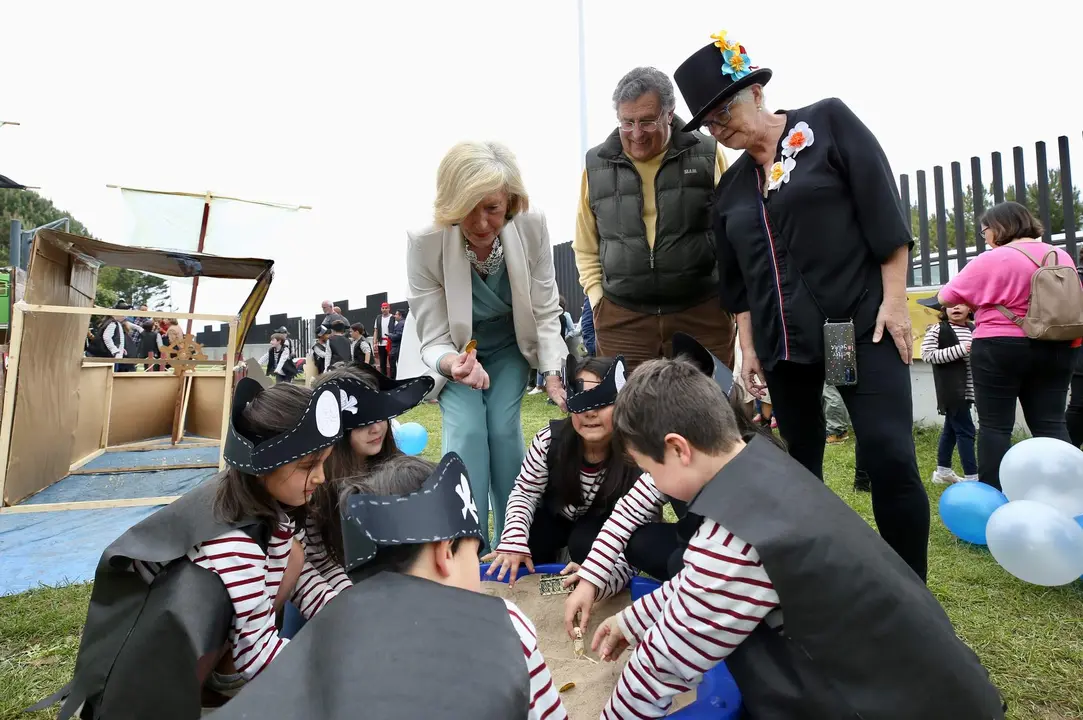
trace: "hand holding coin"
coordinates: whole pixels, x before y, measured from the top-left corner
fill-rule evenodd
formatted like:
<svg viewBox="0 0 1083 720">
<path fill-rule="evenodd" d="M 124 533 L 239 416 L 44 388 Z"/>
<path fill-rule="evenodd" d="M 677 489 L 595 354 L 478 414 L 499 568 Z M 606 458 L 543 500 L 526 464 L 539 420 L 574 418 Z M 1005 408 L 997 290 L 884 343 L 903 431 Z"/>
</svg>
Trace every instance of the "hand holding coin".
<svg viewBox="0 0 1083 720">
<path fill-rule="evenodd" d="M 462 354 L 456 357 L 451 361 L 448 375 L 455 381 L 478 390 L 486 390 L 489 386 L 489 376 L 477 359 L 476 340 L 471 340 L 467 344 Z"/>
</svg>

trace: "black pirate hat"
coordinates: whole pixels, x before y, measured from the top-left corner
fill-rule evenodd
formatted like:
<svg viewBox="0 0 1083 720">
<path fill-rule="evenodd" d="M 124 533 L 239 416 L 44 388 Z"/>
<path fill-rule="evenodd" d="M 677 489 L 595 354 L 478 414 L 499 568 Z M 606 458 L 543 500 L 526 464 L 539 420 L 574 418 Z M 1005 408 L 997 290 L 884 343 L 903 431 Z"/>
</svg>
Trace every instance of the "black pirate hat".
<svg viewBox="0 0 1083 720">
<path fill-rule="evenodd" d="M 767 68 L 756 68 L 751 65 L 743 46 L 732 44 L 723 45 L 725 36 L 723 32 L 718 42 L 704 46 L 683 62 L 674 73 L 674 79 L 693 117 L 683 126 L 683 131 L 689 132 L 698 128 L 704 118 L 710 111 L 742 90 L 755 84 L 766 85 L 774 74 Z"/>
<path fill-rule="evenodd" d="M 562 370 L 562 380 L 566 393 L 568 411 L 576 414 L 611 405 L 616 401 L 617 394 L 625 384 L 627 375 L 624 359 L 622 355 L 617 356 L 601 381 L 595 386 L 587 390 L 583 389 L 582 382 L 576 378 L 579 369 L 575 354 L 569 354 Z"/>
<path fill-rule="evenodd" d="M 732 370 L 693 337 L 684 333 L 676 332 L 672 337 L 672 357 L 677 358 L 683 356 L 689 360 L 706 375 L 714 380 L 728 398 L 734 386 Z"/>
<path fill-rule="evenodd" d="M 274 392 L 273 388 L 265 388 L 252 378 L 243 378 L 238 383 L 234 394 L 229 428 L 223 452 L 224 460 L 238 470 L 252 474 L 262 474 L 331 445 L 342 437 L 342 426 L 339 387 L 336 382 L 328 382 L 315 389 L 304 412 L 292 428 L 271 437 L 250 437 L 238 429 L 244 408 L 262 392 Z"/>
<path fill-rule="evenodd" d="M 374 389 L 362 381 L 346 373 L 339 374 L 331 381 L 338 385 L 344 432 L 394 418 L 419 405 L 434 386 L 434 379 L 430 376 L 394 380 L 366 365 L 361 371 L 375 379 L 378 388 Z M 354 363 L 349 369 L 356 369 L 360 367 Z"/>
<path fill-rule="evenodd" d="M 347 499 L 343 512 L 342 532 L 346 571 L 351 572 L 369 562 L 376 554 L 379 547 L 436 542 L 465 537 L 475 537 L 484 542 L 485 538 L 471 490 L 466 466 L 455 452 L 445 455 L 438 466 L 417 491 L 405 495 L 385 496 L 354 494 Z"/>
</svg>

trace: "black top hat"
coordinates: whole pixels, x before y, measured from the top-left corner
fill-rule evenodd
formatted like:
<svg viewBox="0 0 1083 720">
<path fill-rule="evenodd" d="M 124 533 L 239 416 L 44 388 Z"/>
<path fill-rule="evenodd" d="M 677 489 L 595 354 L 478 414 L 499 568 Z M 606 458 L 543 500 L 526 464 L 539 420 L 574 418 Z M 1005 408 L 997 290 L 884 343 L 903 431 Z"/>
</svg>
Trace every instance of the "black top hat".
<svg viewBox="0 0 1083 720">
<path fill-rule="evenodd" d="M 394 418 L 419 405 L 434 386 L 434 379 L 429 375 L 399 380 L 394 380 L 373 369 L 366 367 L 364 372 L 376 380 L 378 388 L 374 389 L 360 380 L 348 375 L 342 375 L 331 381 L 339 386 L 343 428 L 344 432 Z M 321 382 L 315 387 L 323 387 Z"/>
<path fill-rule="evenodd" d="M 329 327 L 321 324 L 321 325 L 317 327 L 316 333 L 315 333 L 317 337 L 323 335 L 327 335 L 331 332 Z"/>
<path fill-rule="evenodd" d="M 339 396 L 340 388 L 334 381 L 325 383 L 314 390 L 305 411 L 292 428 L 271 437 L 251 437 L 237 428 L 247 405 L 261 393 L 271 391 L 252 378 L 243 378 L 238 383 L 234 394 L 229 428 L 223 452 L 224 461 L 242 472 L 260 475 L 331 445 L 342 437 L 342 422 Z"/>
<path fill-rule="evenodd" d="M 288 334 L 288 330 L 285 326 L 281 326 L 274 331 L 276 333 L 284 334 Z"/>
<path fill-rule="evenodd" d="M 705 374 L 713 379 L 728 398 L 734 386 L 732 371 L 706 348 L 691 336 L 681 332 L 675 332 L 672 337 L 672 358 L 683 356 L 691 361 Z"/>
<path fill-rule="evenodd" d="M 937 294 L 930 297 L 917 300 L 918 304 L 938 311 L 943 310 L 944 306 L 940 303 Z"/>
<path fill-rule="evenodd" d="M 743 46 L 736 46 L 740 52 L 721 47 L 717 42 L 700 49 L 682 63 L 674 73 L 674 79 L 693 117 L 683 126 L 683 131 L 690 132 L 699 127 L 703 119 L 710 111 L 743 89 L 755 84 L 766 85 L 774 74 L 770 69 L 752 67 Z"/>
<path fill-rule="evenodd" d="M 569 412 L 577 414 L 614 404 L 618 393 L 625 384 L 627 374 L 623 355 L 618 355 L 600 382 L 589 390 L 584 390 L 581 381 L 576 378 L 578 367 L 575 355 L 569 353 L 562 370 L 562 380 L 567 396 L 567 405 Z"/>
<path fill-rule="evenodd" d="M 478 511 L 472 495 L 466 467 L 458 454 L 451 452 L 444 456 L 439 465 L 416 492 L 398 496 L 380 496 L 356 494 L 349 497 L 343 510 L 342 532 L 346 571 L 351 572 L 369 562 L 376 554 L 378 547 L 436 542 L 464 537 L 475 537 L 484 542 Z"/>
<path fill-rule="evenodd" d="M 120 300 L 115 304 L 114 308 L 117 309 L 129 310 L 132 309 L 132 305 L 124 300 Z"/>
</svg>

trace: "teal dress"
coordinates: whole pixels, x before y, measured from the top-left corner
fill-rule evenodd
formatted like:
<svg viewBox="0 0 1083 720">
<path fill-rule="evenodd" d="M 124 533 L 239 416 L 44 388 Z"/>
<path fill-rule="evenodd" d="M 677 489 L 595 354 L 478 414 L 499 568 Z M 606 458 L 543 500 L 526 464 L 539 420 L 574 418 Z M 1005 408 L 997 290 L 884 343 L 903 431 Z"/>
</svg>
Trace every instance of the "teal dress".
<svg viewBox="0 0 1083 720">
<path fill-rule="evenodd" d="M 512 292 L 506 266 L 501 266 L 499 270 L 484 278 L 471 268 L 473 339 L 477 341 L 477 358 L 489 375 L 490 387 L 482 392 L 454 382 L 447 383 L 439 395 L 442 418 L 442 453 L 454 451 L 462 457 L 470 475 L 471 487 L 480 518 L 487 518 L 491 506 L 493 513 L 493 536 L 498 542 L 503 529 L 507 503 L 524 458 L 524 445 L 520 411 L 530 368 L 518 347 L 512 314 Z M 487 553 L 492 544 L 487 543 L 483 551 Z"/>
</svg>

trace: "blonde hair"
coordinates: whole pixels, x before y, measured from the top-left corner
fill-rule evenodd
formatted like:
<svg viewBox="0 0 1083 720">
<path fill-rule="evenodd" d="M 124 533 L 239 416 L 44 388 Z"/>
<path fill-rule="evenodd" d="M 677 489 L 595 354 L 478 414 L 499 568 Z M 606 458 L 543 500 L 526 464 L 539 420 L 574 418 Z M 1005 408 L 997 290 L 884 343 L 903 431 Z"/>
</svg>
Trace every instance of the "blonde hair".
<svg viewBox="0 0 1083 720">
<path fill-rule="evenodd" d="M 434 222 L 441 226 L 450 226 L 460 223 L 486 195 L 503 190 L 508 193 L 508 218 L 528 209 L 528 198 L 514 154 L 503 144 L 491 141 L 479 142 L 470 141 L 460 143 L 451 148 L 441 161 L 437 174 L 437 195 L 434 207 Z"/>
</svg>

